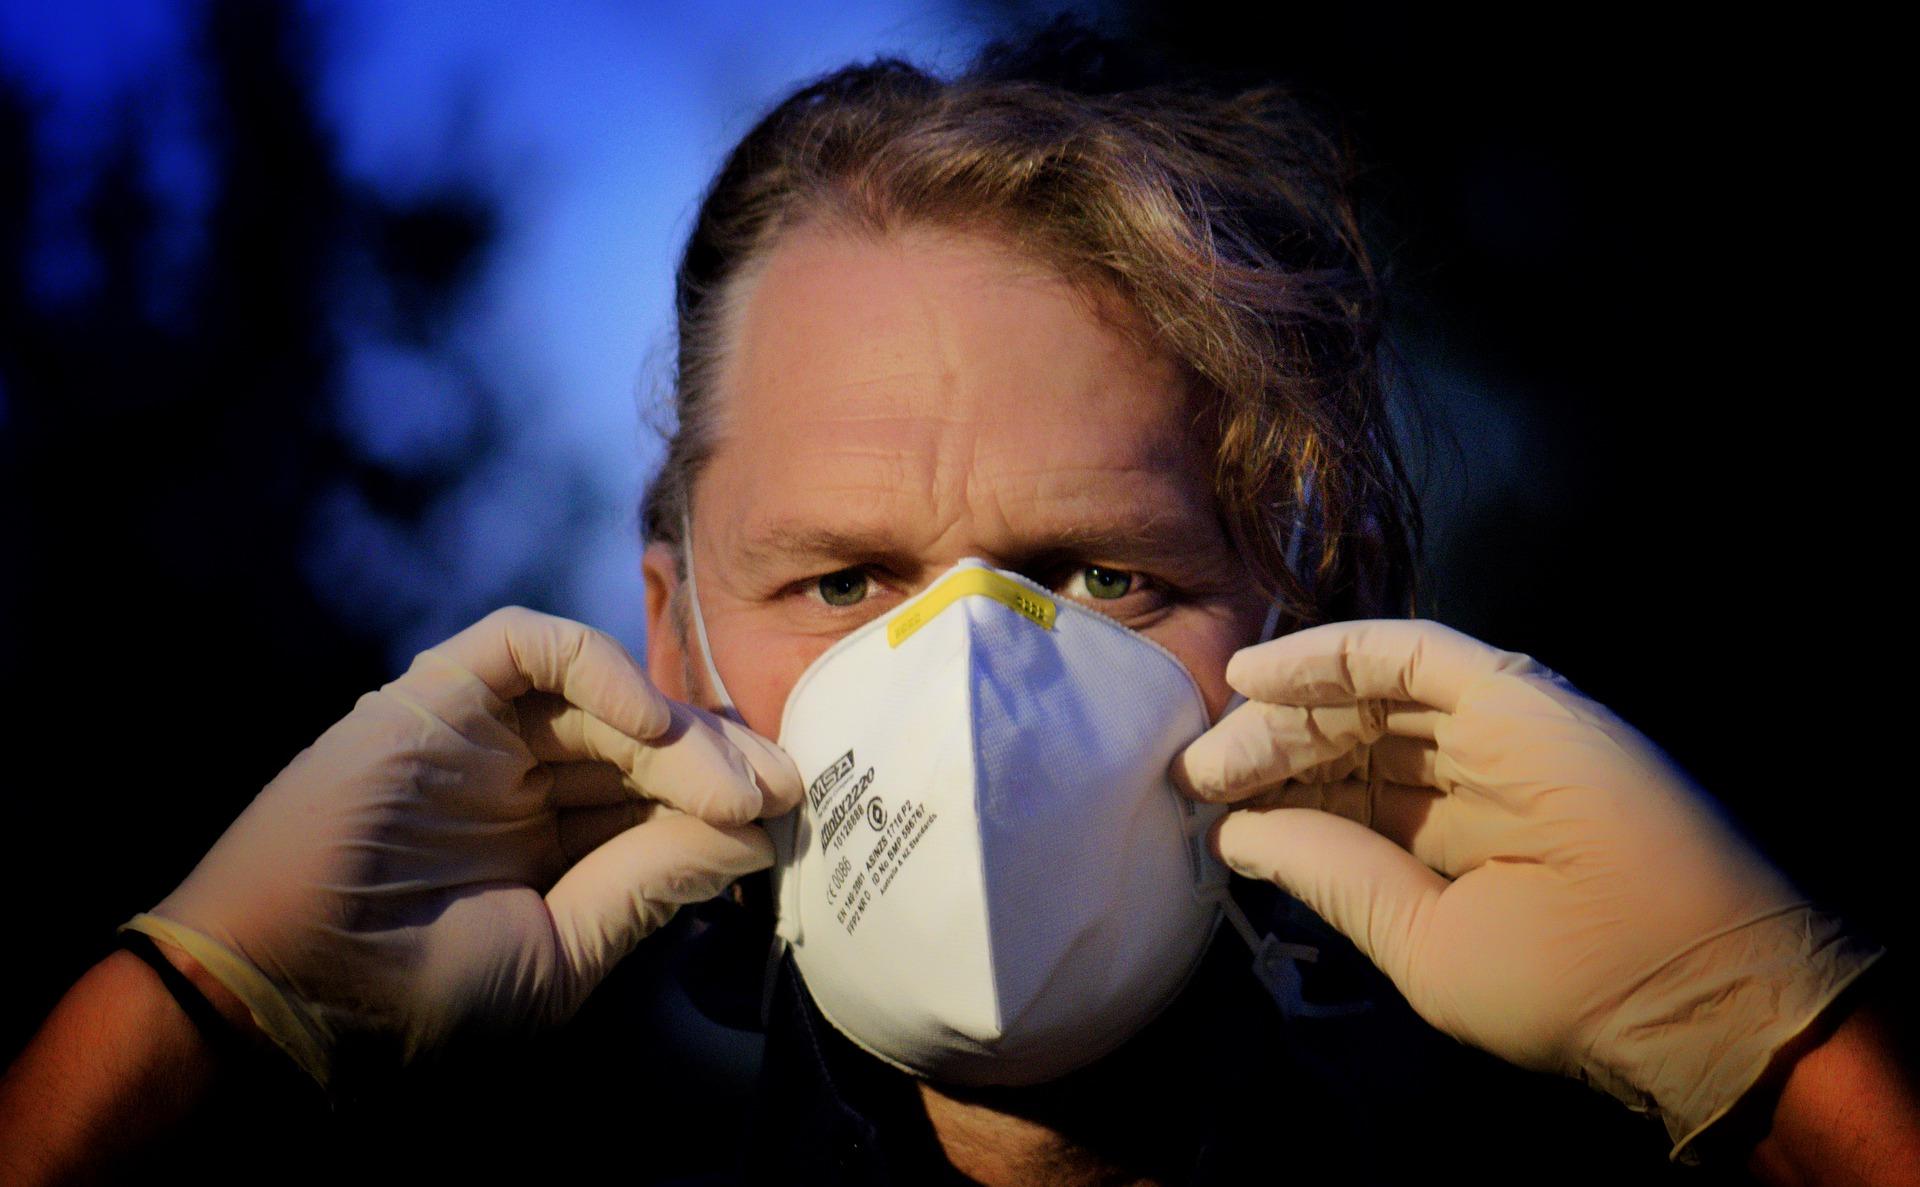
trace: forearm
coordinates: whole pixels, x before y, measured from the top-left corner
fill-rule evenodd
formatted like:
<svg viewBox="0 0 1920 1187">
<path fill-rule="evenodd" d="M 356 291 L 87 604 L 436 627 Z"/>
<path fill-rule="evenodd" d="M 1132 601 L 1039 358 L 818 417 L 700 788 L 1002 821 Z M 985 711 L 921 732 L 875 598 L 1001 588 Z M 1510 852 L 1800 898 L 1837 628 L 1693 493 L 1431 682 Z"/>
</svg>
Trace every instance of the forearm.
<svg viewBox="0 0 1920 1187">
<path fill-rule="evenodd" d="M 1828 1036 L 1799 1056 L 1788 1072 L 1772 1112 L 1771 1125 L 1752 1152 L 1748 1168 L 1763 1181 L 1783 1187 L 1920 1184 L 1920 1086 L 1916 1085 L 1913 1044 L 1885 1005 L 1864 1004 L 1850 1013 Z"/>
<path fill-rule="evenodd" d="M 8 1185 L 84 1181 L 98 1177 L 179 1125 L 210 1092 L 216 1070 L 215 1053 L 149 966 L 131 953 L 119 950 L 93 967 L 68 991 L 0 1083 L 0 1181 Z"/>
</svg>

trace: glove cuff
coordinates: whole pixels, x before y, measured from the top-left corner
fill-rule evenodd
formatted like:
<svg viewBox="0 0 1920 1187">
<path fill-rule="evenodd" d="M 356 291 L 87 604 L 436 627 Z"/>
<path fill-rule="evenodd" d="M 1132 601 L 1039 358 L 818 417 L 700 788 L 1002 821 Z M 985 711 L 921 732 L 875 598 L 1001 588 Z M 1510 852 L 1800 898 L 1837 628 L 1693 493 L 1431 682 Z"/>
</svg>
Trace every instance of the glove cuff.
<svg viewBox="0 0 1920 1187">
<path fill-rule="evenodd" d="M 321 1031 L 308 1015 L 247 960 L 216 940 L 183 925 L 150 913 L 141 913 L 121 925 L 118 930 L 140 932 L 181 949 L 245 1004 L 256 1025 L 323 1089 L 329 1088 L 331 1068 Z"/>
<path fill-rule="evenodd" d="M 1699 1161 L 1693 1144 L 1758 1082 L 1778 1052 L 1807 1029 L 1854 980 L 1884 954 L 1884 949 L 1847 932 L 1841 919 L 1801 903 L 1738 926 L 1690 948 L 1641 984 L 1590 1047 L 1583 1077 L 1637 1111 L 1659 1115 L 1674 1143 L 1669 1158 L 1682 1162 Z"/>
</svg>

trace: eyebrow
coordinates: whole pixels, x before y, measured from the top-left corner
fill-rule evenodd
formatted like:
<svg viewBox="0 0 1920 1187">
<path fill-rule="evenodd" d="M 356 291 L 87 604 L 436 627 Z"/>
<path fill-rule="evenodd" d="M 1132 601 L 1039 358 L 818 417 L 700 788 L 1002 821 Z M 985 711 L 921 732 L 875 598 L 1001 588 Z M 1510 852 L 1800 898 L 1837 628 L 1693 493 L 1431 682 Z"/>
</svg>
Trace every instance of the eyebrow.
<svg viewBox="0 0 1920 1187">
<path fill-rule="evenodd" d="M 1183 571 L 1214 568 L 1223 557 L 1209 555 L 1227 544 L 1215 518 L 1208 518 L 1206 539 L 1195 539 L 1195 524 L 1181 516 L 1150 512 L 1141 520 L 1083 522 L 1052 531 L 1042 529 L 1001 559 L 1014 568 L 1081 556 L 1096 556 L 1129 563 Z M 845 565 L 860 563 L 915 563 L 913 552 L 884 525 L 841 527 L 807 522 L 775 521 L 751 533 L 741 544 L 740 562 L 748 569 L 762 571 L 801 563 Z"/>
<path fill-rule="evenodd" d="M 823 525 L 776 522 L 749 536 L 742 544 L 740 562 L 751 569 L 761 569 L 799 561 L 837 561 L 853 558 L 871 559 L 902 556 L 903 550 L 890 534 L 880 529 L 842 529 Z"/>
</svg>

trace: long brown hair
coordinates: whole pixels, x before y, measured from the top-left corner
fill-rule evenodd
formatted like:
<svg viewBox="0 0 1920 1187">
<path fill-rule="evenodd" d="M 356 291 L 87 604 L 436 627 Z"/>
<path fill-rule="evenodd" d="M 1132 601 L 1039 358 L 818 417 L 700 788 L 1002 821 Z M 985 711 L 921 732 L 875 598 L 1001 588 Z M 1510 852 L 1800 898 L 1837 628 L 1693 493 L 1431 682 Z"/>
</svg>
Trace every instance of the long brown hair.
<svg viewBox="0 0 1920 1187">
<path fill-rule="evenodd" d="M 678 349 L 672 427 L 665 460 L 642 505 L 646 539 L 678 544 L 694 479 L 712 447 L 714 377 L 728 341 L 734 298 L 790 227 L 819 218 L 875 234 L 908 222 L 991 231 L 1074 281 L 1115 291 L 1140 311 L 1154 338 L 1213 399 L 1214 489 L 1222 524 L 1258 578 L 1300 624 L 1411 609 L 1421 519 L 1387 416 L 1381 345 L 1382 292 L 1353 210 L 1349 157 L 1323 123 L 1282 87 L 1226 88 L 1193 80 L 1138 83 L 1110 42 L 1059 24 L 1020 50 L 997 46 L 951 81 L 890 58 L 829 73 L 779 104 L 736 146 L 704 200 L 676 279 Z"/>
</svg>

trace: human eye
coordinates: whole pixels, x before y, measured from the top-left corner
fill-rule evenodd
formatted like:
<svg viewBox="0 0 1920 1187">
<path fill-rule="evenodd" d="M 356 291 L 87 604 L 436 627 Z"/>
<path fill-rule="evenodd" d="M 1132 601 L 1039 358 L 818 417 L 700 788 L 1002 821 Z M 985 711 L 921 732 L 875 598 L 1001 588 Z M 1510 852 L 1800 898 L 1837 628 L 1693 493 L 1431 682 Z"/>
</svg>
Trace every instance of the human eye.
<svg viewBox="0 0 1920 1187">
<path fill-rule="evenodd" d="M 1177 588 L 1157 575 L 1108 564 L 1095 564 L 1073 561 L 1059 567 L 1049 585 L 1061 595 L 1137 630 L 1145 629 L 1173 610 L 1184 598 Z"/>
<path fill-rule="evenodd" d="M 871 581 L 865 569 L 854 567 L 839 570 L 820 576 L 812 584 L 808 594 L 825 604 L 837 608 L 851 607 L 865 601 L 871 589 Z"/>
<path fill-rule="evenodd" d="M 1167 588 L 1137 569 L 1120 569 L 1115 565 L 1076 565 L 1067 570 L 1064 580 L 1056 579 L 1055 590 L 1113 618 L 1133 618 L 1162 609 L 1167 598 Z"/>
<path fill-rule="evenodd" d="M 1145 577 L 1135 572 L 1104 565 L 1083 565 L 1073 571 L 1063 592 L 1072 597 L 1095 602 L 1112 602 L 1120 600 L 1146 585 Z"/>
</svg>

